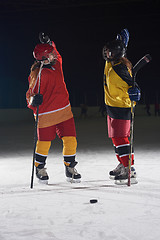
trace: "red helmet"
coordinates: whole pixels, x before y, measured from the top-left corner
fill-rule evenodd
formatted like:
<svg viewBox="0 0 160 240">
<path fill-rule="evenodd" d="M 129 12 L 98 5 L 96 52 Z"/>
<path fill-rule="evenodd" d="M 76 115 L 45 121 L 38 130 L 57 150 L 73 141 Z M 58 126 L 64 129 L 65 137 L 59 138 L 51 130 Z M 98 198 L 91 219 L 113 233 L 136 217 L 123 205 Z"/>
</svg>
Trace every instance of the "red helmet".
<svg viewBox="0 0 160 240">
<path fill-rule="evenodd" d="M 33 55 L 36 60 L 41 61 L 49 58 L 49 54 L 52 53 L 53 49 L 54 51 L 54 47 L 52 45 L 48 44 L 37 44 L 35 48 L 34 47 Z"/>
</svg>

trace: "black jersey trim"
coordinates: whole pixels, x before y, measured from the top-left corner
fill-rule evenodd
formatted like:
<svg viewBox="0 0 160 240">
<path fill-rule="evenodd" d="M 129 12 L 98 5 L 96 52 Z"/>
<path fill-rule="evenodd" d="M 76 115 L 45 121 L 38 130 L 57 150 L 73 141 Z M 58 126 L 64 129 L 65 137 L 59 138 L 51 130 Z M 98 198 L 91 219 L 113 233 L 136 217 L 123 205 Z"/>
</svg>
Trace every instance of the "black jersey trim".
<svg viewBox="0 0 160 240">
<path fill-rule="evenodd" d="M 124 64 L 120 63 L 121 64 L 114 65 L 113 68 L 114 70 L 121 79 L 122 77 L 122 80 L 126 82 L 129 86 L 132 86 L 133 84 L 133 80 L 130 74 L 129 73 L 127 68 Z"/>
<path fill-rule="evenodd" d="M 52 69 L 52 65 L 50 64 L 45 64 L 47 65 L 43 65 L 43 68 Z"/>
<path fill-rule="evenodd" d="M 107 116 L 108 114 L 111 118 L 115 119 L 130 120 L 131 120 L 131 108 L 127 108 L 113 107 L 106 105 Z"/>
</svg>

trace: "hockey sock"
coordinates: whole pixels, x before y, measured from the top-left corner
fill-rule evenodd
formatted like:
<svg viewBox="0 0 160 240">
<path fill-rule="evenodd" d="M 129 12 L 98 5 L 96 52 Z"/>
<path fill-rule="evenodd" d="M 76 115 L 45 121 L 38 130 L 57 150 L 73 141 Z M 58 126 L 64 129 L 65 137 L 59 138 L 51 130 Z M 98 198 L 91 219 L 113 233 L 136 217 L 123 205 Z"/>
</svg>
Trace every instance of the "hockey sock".
<svg viewBox="0 0 160 240">
<path fill-rule="evenodd" d="M 68 166 L 75 161 L 76 151 L 77 146 L 77 142 L 76 137 L 70 136 L 66 136 L 62 138 L 63 144 L 63 151 L 64 163 L 67 167 Z"/>
<path fill-rule="evenodd" d="M 51 141 L 39 141 L 38 139 L 36 147 L 36 153 L 35 166 L 39 168 L 43 168 L 45 166 L 47 155 L 48 157 L 48 152 L 50 148 L 51 144 Z"/>
<path fill-rule="evenodd" d="M 115 153 L 117 158 L 120 163 L 121 163 L 121 160 L 118 154 L 118 152 L 116 146 L 114 144 Z"/>
<path fill-rule="evenodd" d="M 112 138 L 112 141 L 116 149 L 116 155 L 118 159 L 124 166 L 125 167 L 129 166 L 128 165 L 129 158 L 130 152 L 130 143 L 127 137 L 123 137 L 125 138 Z M 131 163 L 133 166 L 134 159 L 134 155 L 132 152 L 132 163 Z"/>
</svg>

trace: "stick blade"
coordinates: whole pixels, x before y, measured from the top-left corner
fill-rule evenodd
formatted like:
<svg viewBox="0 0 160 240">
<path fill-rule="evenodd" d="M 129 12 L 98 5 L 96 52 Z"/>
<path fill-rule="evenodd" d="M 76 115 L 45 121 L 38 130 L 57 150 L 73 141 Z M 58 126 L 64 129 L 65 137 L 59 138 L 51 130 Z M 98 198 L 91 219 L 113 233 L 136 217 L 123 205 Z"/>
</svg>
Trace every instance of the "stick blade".
<svg viewBox="0 0 160 240">
<path fill-rule="evenodd" d="M 141 58 L 133 68 L 133 73 L 135 74 L 143 67 L 152 60 L 152 56 L 151 58 L 150 54 L 147 54 Z"/>
<path fill-rule="evenodd" d="M 145 59 L 146 63 L 149 63 L 152 59 L 151 55 L 149 54 L 148 54 L 144 56 L 144 61 Z"/>
</svg>

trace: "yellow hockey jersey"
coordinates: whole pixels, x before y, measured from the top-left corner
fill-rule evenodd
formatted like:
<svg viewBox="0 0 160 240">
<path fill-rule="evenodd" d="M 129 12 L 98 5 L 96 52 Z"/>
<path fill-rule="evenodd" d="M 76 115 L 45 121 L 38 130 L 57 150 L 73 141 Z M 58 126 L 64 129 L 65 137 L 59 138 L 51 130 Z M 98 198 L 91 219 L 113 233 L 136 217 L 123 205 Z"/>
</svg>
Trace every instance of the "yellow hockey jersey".
<svg viewBox="0 0 160 240">
<path fill-rule="evenodd" d="M 131 106 L 131 102 L 128 94 L 128 90 L 129 88 L 132 84 L 132 76 L 131 72 L 124 64 L 120 63 L 118 63 L 112 66 L 112 64 L 111 63 L 106 61 L 104 72 L 104 84 L 105 100 L 105 104 L 109 106 L 115 107 L 126 108 L 130 108 Z"/>
<path fill-rule="evenodd" d="M 105 102 L 107 109 L 107 114 L 111 117 L 117 119 L 130 119 L 131 115 L 131 101 L 129 97 L 128 90 L 133 84 L 132 75 L 131 70 L 127 68 L 127 66 L 120 62 L 112 66 L 112 64 L 111 63 L 106 61 L 104 72 L 104 88 Z"/>
</svg>

